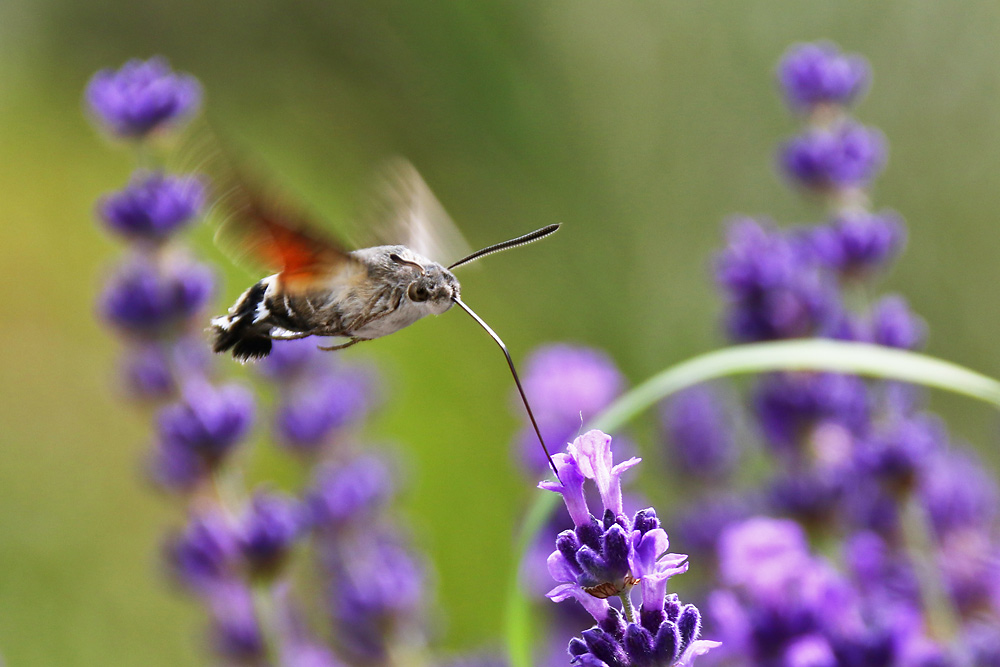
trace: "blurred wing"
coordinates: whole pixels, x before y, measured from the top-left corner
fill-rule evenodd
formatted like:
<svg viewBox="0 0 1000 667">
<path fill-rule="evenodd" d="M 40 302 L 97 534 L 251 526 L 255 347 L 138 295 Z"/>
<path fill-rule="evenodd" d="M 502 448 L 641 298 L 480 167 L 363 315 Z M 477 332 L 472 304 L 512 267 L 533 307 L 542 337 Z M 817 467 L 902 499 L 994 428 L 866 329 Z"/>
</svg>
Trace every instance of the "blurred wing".
<svg viewBox="0 0 1000 667">
<path fill-rule="evenodd" d="M 322 228 L 300 210 L 285 203 L 280 195 L 251 181 L 244 173 L 231 166 L 217 176 L 218 206 L 225 216 L 216 234 L 216 242 L 235 262 L 250 265 L 256 269 L 280 273 L 281 286 L 294 291 L 304 291 L 338 273 L 348 265 L 359 263 L 342 246 L 322 232 Z"/>
<path fill-rule="evenodd" d="M 424 257 L 445 264 L 470 252 L 470 248 L 444 209 L 413 165 L 403 158 L 392 158 L 380 170 L 369 201 L 363 206 L 358 222 L 360 235 L 373 245 L 402 244 Z"/>
</svg>

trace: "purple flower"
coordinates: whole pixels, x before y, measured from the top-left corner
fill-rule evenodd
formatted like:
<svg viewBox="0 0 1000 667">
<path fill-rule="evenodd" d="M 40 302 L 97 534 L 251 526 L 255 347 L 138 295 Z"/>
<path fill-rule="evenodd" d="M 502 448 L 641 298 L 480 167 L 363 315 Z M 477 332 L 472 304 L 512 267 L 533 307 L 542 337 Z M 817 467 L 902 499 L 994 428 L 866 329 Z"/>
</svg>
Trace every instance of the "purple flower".
<svg viewBox="0 0 1000 667">
<path fill-rule="evenodd" d="M 762 222 L 746 217 L 731 219 L 726 225 L 726 247 L 715 257 L 715 273 L 717 282 L 728 292 L 737 297 L 749 296 L 783 287 L 800 280 L 805 270 L 809 268 L 810 258 L 808 246 L 797 242 L 797 238 L 782 232 L 769 222 Z"/>
<path fill-rule="evenodd" d="M 164 399 L 170 397 L 177 389 L 168 351 L 159 342 L 151 342 L 127 350 L 123 365 L 123 375 L 130 392 L 130 396 L 142 399 Z"/>
<path fill-rule="evenodd" d="M 270 354 L 255 365 L 256 369 L 269 379 L 281 381 L 291 381 L 306 373 L 319 367 L 325 370 L 330 356 L 318 348 L 316 340 L 312 337 L 308 338 L 274 341 Z"/>
<path fill-rule="evenodd" d="M 254 496 L 240 526 L 238 538 L 240 551 L 244 559 L 254 573 L 270 577 L 280 568 L 303 527 L 302 514 L 296 503 L 289 498 L 272 493 L 258 492 Z"/>
<path fill-rule="evenodd" d="M 177 393 L 184 378 L 204 374 L 210 360 L 208 349 L 200 338 L 185 338 L 174 341 L 144 341 L 126 350 L 121 365 L 121 373 L 130 398 L 153 400 L 164 400 L 172 397 Z"/>
<path fill-rule="evenodd" d="M 947 445 L 947 433 L 940 420 L 927 414 L 905 418 L 899 417 L 884 424 L 873 434 L 859 443 L 857 454 L 857 464 L 860 469 L 872 475 L 889 490 L 896 494 L 909 492 L 927 469 L 935 455 Z"/>
<path fill-rule="evenodd" d="M 872 306 L 870 317 L 870 338 L 871 342 L 881 345 L 903 349 L 917 349 L 921 347 L 926 336 L 926 325 L 924 321 L 910 310 L 905 299 L 897 295 L 889 295 L 883 297 Z"/>
<path fill-rule="evenodd" d="M 191 176 L 179 177 L 166 175 L 160 172 L 137 172 L 125 189 L 105 196 L 98 202 L 98 214 L 110 229 L 126 238 L 162 242 L 193 219 L 203 209 L 205 198 L 205 188 L 201 181 Z"/>
<path fill-rule="evenodd" d="M 297 642 L 282 647 L 280 664 L 284 667 L 345 667 L 345 663 L 338 660 L 330 650 L 321 645 L 313 643 Z"/>
<path fill-rule="evenodd" d="M 598 625 L 581 633 L 581 637 L 572 639 L 568 647 L 571 664 L 587 667 L 681 667 L 692 665 L 696 658 L 719 646 L 719 642 L 699 639 L 701 628 L 701 614 L 694 605 L 681 606 L 677 600 L 670 600 L 657 616 L 658 622 L 647 620 L 625 624 L 619 620 L 618 627 L 605 628 Z"/>
<path fill-rule="evenodd" d="M 383 508 L 394 491 L 392 476 L 388 467 L 379 457 L 369 455 L 357 458 L 344 464 L 326 464 L 316 472 L 315 479 L 306 499 L 310 520 L 317 528 L 330 527 L 337 528 L 352 523 L 364 525 L 370 521 L 377 511 Z"/>
<path fill-rule="evenodd" d="M 254 402 L 252 394 L 246 389 L 237 385 L 228 385 L 216 388 L 206 383 L 192 383 L 184 390 L 184 399 L 161 410 L 158 417 L 158 432 L 161 442 L 168 442 L 194 454 L 209 467 L 218 465 L 230 450 L 242 440 L 249 430 L 254 417 Z"/>
<path fill-rule="evenodd" d="M 601 412 L 621 393 L 626 381 L 615 364 L 605 353 L 593 348 L 564 344 L 554 344 L 540 347 L 527 358 L 523 384 L 546 442 L 559 444 L 569 441 L 580 429 L 581 425 Z M 524 466 L 534 474 L 539 474 L 547 468 L 548 464 L 537 443 L 537 437 L 528 426 L 519 435 L 519 452 Z"/>
<path fill-rule="evenodd" d="M 727 586 L 744 588 L 754 596 L 781 596 L 789 581 L 800 575 L 803 567 L 810 562 L 806 537 L 801 527 L 794 521 L 755 517 L 726 528 L 720 539 L 718 548 L 720 577 Z"/>
<path fill-rule="evenodd" d="M 160 440 L 155 446 L 146 463 L 146 471 L 150 480 L 164 491 L 184 493 L 193 491 L 209 474 L 208 466 L 196 453 L 182 445 L 170 440 Z"/>
<path fill-rule="evenodd" d="M 787 176 L 801 185 L 823 191 L 850 188 L 864 188 L 880 172 L 885 163 L 887 148 L 883 135 L 877 130 L 851 122 L 846 122 L 834 129 L 812 129 L 803 134 L 788 141 L 783 147 L 781 153 L 781 164 Z"/>
<path fill-rule="evenodd" d="M 372 401 L 372 380 L 369 374 L 360 369 L 343 368 L 332 372 L 319 373 L 307 378 L 302 378 L 292 387 L 288 389 L 275 414 L 275 428 L 282 442 L 290 448 L 300 451 L 313 451 L 325 444 L 333 433 L 359 419 L 365 415 Z"/>
<path fill-rule="evenodd" d="M 153 131 L 175 123 L 196 112 L 201 100 L 201 87 L 193 76 L 173 72 L 165 58 L 154 57 L 147 61 L 131 60 L 116 71 L 108 69 L 99 72 L 89 81 L 85 94 L 86 101 L 95 118 L 111 132 L 123 138 L 142 137 Z"/>
<path fill-rule="evenodd" d="M 853 651 L 875 646 L 885 636 L 878 627 L 861 624 L 856 591 L 825 562 L 810 555 L 803 529 L 793 521 L 757 517 L 727 528 L 719 543 L 720 578 L 727 587 L 711 593 L 709 604 L 710 616 L 721 635 L 727 654 L 749 660 L 751 664 L 772 665 L 812 664 L 808 660 L 821 660 L 836 655 L 835 665 L 881 665 L 878 661 L 867 663 L 852 660 Z"/>
<path fill-rule="evenodd" d="M 920 602 L 919 584 L 908 560 L 897 551 L 892 549 L 884 538 L 870 531 L 863 531 L 850 536 L 843 545 L 843 551 L 848 570 L 857 582 L 860 590 L 866 591 L 866 596 L 883 605 L 895 603 L 918 606 Z"/>
<path fill-rule="evenodd" d="M 385 534 L 376 534 L 350 545 L 345 545 L 347 553 L 334 557 L 334 562 L 327 562 L 327 567 L 332 576 L 329 589 L 329 604 L 338 643 L 352 656 L 361 661 L 382 662 L 388 648 L 399 636 L 418 631 L 420 610 L 424 594 L 424 574 L 422 568 L 407 548 L 395 537 Z"/>
<path fill-rule="evenodd" d="M 605 512 L 610 510 L 614 517 L 622 513 L 622 500 L 620 478 L 622 473 L 641 461 L 637 458 L 632 458 L 612 467 L 611 437 L 599 431 L 593 430 L 581 436 L 568 446 L 567 452 L 554 455 L 560 481 L 545 481 L 538 484 L 539 488 L 561 493 L 576 527 L 589 524 L 592 519 L 582 487 L 586 478 L 595 482 L 601 496 Z"/>
<path fill-rule="evenodd" d="M 220 512 L 210 511 L 192 517 L 183 531 L 169 537 L 165 546 L 166 559 L 172 573 L 178 580 L 196 592 L 208 592 L 229 579 L 235 569 L 239 553 L 239 547 L 235 530 Z"/>
<path fill-rule="evenodd" d="M 508 667 L 509 664 L 505 657 L 487 654 L 472 656 L 467 656 L 455 659 L 445 663 L 443 667 Z"/>
<path fill-rule="evenodd" d="M 754 407 L 762 427 L 770 442 L 792 455 L 802 446 L 804 438 L 809 437 L 821 423 L 830 423 L 841 426 L 853 434 L 862 433 L 869 423 L 870 403 L 864 382 L 856 376 L 829 373 L 807 374 L 785 374 L 769 375 L 758 384 L 754 394 Z"/>
<path fill-rule="evenodd" d="M 768 499 L 771 507 L 778 513 L 793 517 L 806 526 L 813 527 L 828 525 L 834 519 L 844 497 L 849 495 L 851 477 L 842 470 L 833 470 L 822 468 L 796 472 L 780 476 L 771 482 L 768 491 Z"/>
<path fill-rule="evenodd" d="M 877 214 L 864 211 L 853 211 L 840 215 L 827 225 L 816 228 L 811 234 L 812 245 L 820 262 L 847 277 L 864 277 L 874 270 L 882 267 L 896 256 L 904 245 L 906 233 L 902 218 L 894 211 L 883 211 Z"/>
<path fill-rule="evenodd" d="M 727 526 L 745 519 L 759 510 L 760 502 L 755 496 L 740 496 L 714 493 L 683 509 L 673 518 L 674 528 L 672 532 L 676 541 L 687 552 L 709 558 L 714 556 L 718 539 Z"/>
<path fill-rule="evenodd" d="M 781 85 L 789 104 L 793 109 L 804 110 L 823 104 L 835 104 L 845 106 L 853 103 L 866 91 L 871 78 L 869 65 L 862 56 L 842 54 L 836 45 L 830 42 L 796 44 L 786 52 L 778 66 L 778 74 Z"/>
<path fill-rule="evenodd" d="M 687 555 L 667 553 L 669 540 L 652 508 L 638 511 L 632 521 L 622 513 L 620 474 L 640 461 L 634 458 L 614 466 L 610 437 L 599 431 L 589 431 L 568 446 L 567 452 L 555 455 L 560 481 L 543 481 L 538 487 L 562 493 L 575 528 L 558 534 L 555 551 L 548 558 L 549 571 L 558 584 L 546 595 L 555 602 L 576 599 L 593 617 L 598 624 L 570 641 L 568 650 L 573 664 L 600 666 L 640 667 L 685 665 L 719 643 L 698 639 L 701 627 L 700 614 L 693 605 L 682 606 L 675 595 L 666 596 L 667 579 L 687 570 Z M 634 617 L 630 602 L 626 606 L 627 620 L 606 600 L 614 595 L 630 601 L 632 586 L 641 584 L 642 605 L 638 618 Z M 595 482 L 605 510 L 599 522 L 589 511 L 582 486 L 587 478 Z"/>
<path fill-rule="evenodd" d="M 219 655 L 238 664 L 259 665 L 266 656 L 267 648 L 257 615 L 251 591 L 241 583 L 230 581 L 225 585 L 214 588 L 207 601 L 212 615 L 211 636 L 213 648 Z"/>
<path fill-rule="evenodd" d="M 951 531 L 967 528 L 979 528 L 988 526 L 996 519 L 1000 493 L 996 481 L 984 468 L 980 460 L 972 452 L 946 449 L 930 459 L 927 464 L 928 473 L 923 479 L 918 492 L 929 515 L 936 534 L 940 537 Z"/>
<path fill-rule="evenodd" d="M 732 468 L 736 461 L 738 453 L 733 437 L 731 421 L 727 413 L 728 403 L 709 385 L 700 385 L 677 394 L 664 404 L 661 414 L 662 422 L 671 447 L 671 463 L 677 463 L 681 472 L 704 478 L 716 478 L 725 476 Z"/>
<path fill-rule="evenodd" d="M 101 298 L 100 311 L 110 322 L 124 333 L 139 336 L 154 336 L 185 323 L 206 304 L 214 289 L 214 275 L 208 267 L 183 257 L 170 257 L 159 268 L 140 258 L 134 258 L 125 264 L 109 282 Z"/>
<path fill-rule="evenodd" d="M 727 246 L 715 259 L 716 279 L 726 292 L 730 302 L 727 311 L 727 328 L 732 338 L 738 341 L 761 341 L 814 335 L 832 326 L 839 318 L 839 297 L 832 285 L 817 271 L 811 249 L 799 234 L 780 231 L 771 225 L 748 218 L 741 218 L 730 222 L 727 231 Z"/>
</svg>

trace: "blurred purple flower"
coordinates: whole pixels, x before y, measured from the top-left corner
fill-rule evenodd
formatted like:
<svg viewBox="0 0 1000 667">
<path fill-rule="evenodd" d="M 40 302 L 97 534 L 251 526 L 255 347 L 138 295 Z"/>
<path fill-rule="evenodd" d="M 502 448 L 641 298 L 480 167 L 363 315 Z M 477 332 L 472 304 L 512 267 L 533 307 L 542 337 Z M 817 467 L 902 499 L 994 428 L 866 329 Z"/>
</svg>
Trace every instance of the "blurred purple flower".
<svg viewBox="0 0 1000 667">
<path fill-rule="evenodd" d="M 786 51 L 778 66 L 778 74 L 782 89 L 790 106 L 796 110 L 807 110 L 818 105 L 833 104 L 845 106 L 852 104 L 867 91 L 871 76 L 869 65 L 862 56 L 843 54 L 834 43 L 824 42 L 797 44 Z"/>
<path fill-rule="evenodd" d="M 208 465 L 195 452 L 172 440 L 160 440 L 155 445 L 146 462 L 146 472 L 150 480 L 163 491 L 185 493 L 192 491 L 209 476 Z"/>
<path fill-rule="evenodd" d="M 194 454 L 210 468 L 218 465 L 223 459 L 247 434 L 254 418 L 254 401 L 252 393 L 242 386 L 231 384 L 216 388 L 206 383 L 191 383 L 185 388 L 183 399 L 162 409 L 158 416 L 158 434 L 161 442 L 168 442 Z"/>
<path fill-rule="evenodd" d="M 230 579 L 238 563 L 239 549 L 236 530 L 219 511 L 207 511 L 192 516 L 183 530 L 168 537 L 164 550 L 170 570 L 177 580 L 196 592 L 208 593 Z"/>
<path fill-rule="evenodd" d="M 130 60 L 118 70 L 105 69 L 95 74 L 88 84 L 85 94 L 86 101 L 95 119 L 113 133 L 124 138 L 142 137 L 153 131 L 175 123 L 195 113 L 201 102 L 201 86 L 193 76 L 173 72 L 165 58 L 154 57 L 146 61 Z"/>
<path fill-rule="evenodd" d="M 673 520 L 674 526 L 672 532 L 677 543 L 683 547 L 684 551 L 706 558 L 711 558 L 715 555 L 718 539 L 727 526 L 743 520 L 760 510 L 760 501 L 756 497 L 714 493 L 680 510 Z"/>
<path fill-rule="evenodd" d="M 883 267 L 899 253 L 905 242 L 906 232 L 902 218 L 893 211 L 883 211 L 877 214 L 865 211 L 844 212 L 826 225 L 818 227 L 810 233 L 810 240 L 817 257 L 821 263 L 847 277 L 864 277 L 872 271 Z"/>
<path fill-rule="evenodd" d="M 859 469 L 871 475 L 894 494 L 907 493 L 914 487 L 925 472 L 935 456 L 947 446 L 947 433 L 939 418 L 926 414 L 920 414 L 909 417 L 898 417 L 882 424 L 868 437 L 858 443 L 856 459 Z"/>
<path fill-rule="evenodd" d="M 826 422 L 837 424 L 854 434 L 860 434 L 868 427 L 870 414 L 870 401 L 865 383 L 859 377 L 832 373 L 807 373 L 793 374 L 786 373 L 768 375 L 760 381 L 755 389 L 753 398 L 754 408 L 763 430 L 769 441 L 786 453 L 796 454 L 802 446 L 802 441 L 820 424 Z"/>
<path fill-rule="evenodd" d="M 267 654 L 267 648 L 255 607 L 252 593 L 243 583 L 231 581 L 224 585 L 213 588 L 207 600 L 212 619 L 211 632 L 212 645 L 215 652 L 224 658 L 240 665 L 261 665 Z"/>
<path fill-rule="evenodd" d="M 758 665 L 814 664 L 890 666 L 894 657 L 895 637 L 887 628 L 875 623 L 862 624 L 857 594 L 853 588 L 824 561 L 810 554 L 804 531 L 793 521 L 757 517 L 727 528 L 719 543 L 720 577 L 725 587 L 712 593 L 709 600 L 710 616 L 721 635 L 726 656 L 736 656 Z"/>
<path fill-rule="evenodd" d="M 332 575 L 329 590 L 329 606 L 334 622 L 334 630 L 339 644 L 358 661 L 384 662 L 388 646 L 400 638 L 397 633 L 415 631 L 421 623 L 420 611 L 425 593 L 425 576 L 422 568 L 412 554 L 396 536 L 369 532 L 366 538 L 349 545 L 347 555 L 340 554 L 327 561 L 327 569 Z"/>
<path fill-rule="evenodd" d="M 732 430 L 733 425 L 729 414 L 732 407 L 711 385 L 700 385 L 678 393 L 664 404 L 660 414 L 671 452 L 671 464 L 677 463 L 680 472 L 703 478 L 721 478 L 733 469 L 739 454 Z"/>
<path fill-rule="evenodd" d="M 790 520 L 771 519 L 764 517 L 754 517 L 727 528 L 720 538 L 718 546 L 720 578 L 728 586 L 743 588 L 754 596 L 782 596 L 790 577 L 798 577 L 803 567 L 809 563 L 808 543 L 804 532 L 798 524 Z"/>
<path fill-rule="evenodd" d="M 847 537 L 843 545 L 843 555 L 848 571 L 866 596 L 874 599 L 881 605 L 887 605 L 894 602 L 916 606 L 920 604 L 920 589 L 915 574 L 906 557 L 890 547 L 889 543 L 881 536 L 871 531 L 863 531 Z"/>
<path fill-rule="evenodd" d="M 135 345 L 125 350 L 121 364 L 121 372 L 128 398 L 147 400 L 164 400 L 176 396 L 185 378 L 206 374 L 211 360 L 210 352 L 199 337 L 186 337 L 178 340 L 140 341 Z"/>
<path fill-rule="evenodd" d="M 362 369 L 340 368 L 332 371 L 318 372 L 311 376 L 301 378 L 284 393 L 275 415 L 275 428 L 282 443 L 294 450 L 306 452 L 314 451 L 326 443 L 334 432 L 364 417 L 372 403 L 373 381 L 369 374 Z"/>
<path fill-rule="evenodd" d="M 373 516 L 384 507 L 395 491 L 392 476 L 387 464 L 376 456 L 368 455 L 359 457 L 342 464 L 328 463 L 319 468 L 306 498 L 309 518 L 313 526 L 319 528 L 339 528 L 351 523 L 367 525 Z"/>
<path fill-rule="evenodd" d="M 239 547 L 243 558 L 254 574 L 268 576 L 272 575 L 279 569 L 304 527 L 303 514 L 300 507 L 290 498 L 273 493 L 260 491 L 254 495 L 239 527 L 238 536 Z"/>
<path fill-rule="evenodd" d="M 787 176 L 795 182 L 803 186 L 824 191 L 849 188 L 864 188 L 880 172 L 886 161 L 887 146 L 882 133 L 875 129 L 851 122 L 846 122 L 833 129 L 811 129 L 785 143 L 780 154 L 781 164 Z"/>
<path fill-rule="evenodd" d="M 154 266 L 145 259 L 136 257 L 125 263 L 108 283 L 100 300 L 100 309 L 103 316 L 123 333 L 140 336 L 162 335 L 165 330 L 181 325 L 205 306 L 214 288 L 214 274 L 207 266 L 179 256 L 166 258 L 161 267 Z"/>
<path fill-rule="evenodd" d="M 602 351 L 588 347 L 565 344 L 553 344 L 537 348 L 526 361 L 523 384 L 546 442 L 558 447 L 572 439 L 586 421 L 593 418 L 609 405 L 621 392 L 625 384 L 625 379 L 613 361 Z M 532 475 L 541 474 L 549 465 L 538 445 L 537 437 L 527 425 L 520 433 L 518 450 L 523 464 Z"/>
<path fill-rule="evenodd" d="M 98 203 L 98 214 L 110 230 L 128 239 L 162 242 L 199 214 L 205 204 L 205 187 L 199 179 L 191 176 L 172 176 L 157 172 L 140 172 L 135 174 L 125 189 L 105 196 Z"/>
<path fill-rule="evenodd" d="M 270 354 L 255 365 L 256 370 L 269 379 L 279 381 L 290 381 L 296 379 L 310 370 L 315 371 L 317 367 L 325 370 L 328 366 L 322 362 L 330 357 L 318 348 L 316 338 L 308 338 L 274 341 Z"/>
<path fill-rule="evenodd" d="M 347 665 L 336 658 L 330 650 L 320 644 L 303 642 L 292 642 L 282 646 L 280 664 L 284 667 L 347 667 Z"/>
<path fill-rule="evenodd" d="M 767 496 L 771 509 L 776 513 L 794 518 L 809 528 L 831 525 L 841 507 L 841 502 L 848 493 L 850 476 L 843 470 L 833 470 L 821 468 L 782 474 L 770 482 Z"/>
<path fill-rule="evenodd" d="M 734 340 L 747 342 L 791 338 L 818 334 L 839 319 L 840 305 L 837 291 L 817 270 L 810 247 L 798 234 L 781 231 L 771 225 L 748 218 L 738 218 L 728 224 L 726 248 L 717 255 L 715 262 L 716 279 L 725 291 L 729 302 L 726 315 L 728 333 Z"/>
<path fill-rule="evenodd" d="M 443 667 L 508 667 L 509 663 L 506 658 L 502 656 L 487 654 L 461 657 L 444 663 Z"/>
<path fill-rule="evenodd" d="M 883 297 L 872 306 L 870 317 L 870 338 L 871 342 L 881 345 L 903 349 L 915 350 L 921 347 L 926 336 L 927 327 L 923 319 L 913 313 L 908 306 L 906 301 L 903 297 L 896 295 L 888 295 Z"/>
<path fill-rule="evenodd" d="M 981 528 L 989 526 L 997 519 L 1000 490 L 994 477 L 985 470 L 980 460 L 972 452 L 948 449 L 932 457 L 927 464 L 928 473 L 923 479 L 918 492 L 931 520 L 932 525 L 939 539 L 950 531 L 968 528 Z"/>
<path fill-rule="evenodd" d="M 123 365 L 123 374 L 131 397 L 143 399 L 164 399 L 170 397 L 177 389 L 168 351 L 159 342 L 151 342 L 126 350 Z"/>
</svg>

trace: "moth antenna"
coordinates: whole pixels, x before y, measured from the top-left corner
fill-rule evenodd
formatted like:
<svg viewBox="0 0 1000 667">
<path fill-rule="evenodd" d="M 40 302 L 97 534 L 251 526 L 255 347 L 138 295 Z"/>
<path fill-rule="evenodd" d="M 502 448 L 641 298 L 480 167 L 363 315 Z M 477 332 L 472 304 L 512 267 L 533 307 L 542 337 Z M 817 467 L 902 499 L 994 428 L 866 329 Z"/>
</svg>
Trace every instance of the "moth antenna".
<svg viewBox="0 0 1000 667">
<path fill-rule="evenodd" d="M 485 256 L 528 244 L 541 239 L 553 233 L 559 229 L 560 224 L 552 224 L 519 237 L 489 246 L 473 253 L 461 259 L 447 267 L 450 270 L 472 262 Z"/>
<path fill-rule="evenodd" d="M 551 468 L 557 480 L 561 483 L 558 472 L 551 455 L 545 443 L 524 391 L 512 359 L 505 344 L 499 336 L 493 331 L 491 327 L 463 302 L 456 297 L 452 300 L 467 313 L 490 335 L 503 351 L 515 382 L 516 386 L 531 422 Z M 553 232 L 559 225 L 554 225 L 544 229 L 551 229 L 545 235 Z M 526 236 L 536 235 L 546 230 L 542 229 Z M 515 239 L 506 243 L 513 243 L 521 239 Z"/>
</svg>

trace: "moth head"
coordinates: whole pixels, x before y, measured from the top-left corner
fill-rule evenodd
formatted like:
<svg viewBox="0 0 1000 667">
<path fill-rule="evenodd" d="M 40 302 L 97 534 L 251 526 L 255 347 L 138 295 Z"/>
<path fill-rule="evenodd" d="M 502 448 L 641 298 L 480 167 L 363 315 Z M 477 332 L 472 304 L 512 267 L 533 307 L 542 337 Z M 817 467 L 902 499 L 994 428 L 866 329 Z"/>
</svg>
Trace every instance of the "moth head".
<svg viewBox="0 0 1000 667">
<path fill-rule="evenodd" d="M 453 304 L 455 299 L 460 296 L 460 286 L 454 275 L 448 270 L 436 263 L 430 262 L 423 263 L 397 253 L 392 253 L 389 258 L 394 262 L 403 267 L 411 268 L 412 278 L 406 289 L 406 297 L 410 302 L 426 309 L 435 314 L 441 314 L 447 311 Z"/>
</svg>

